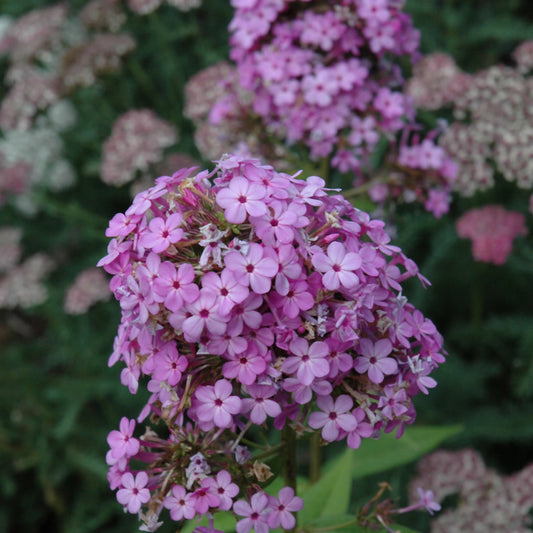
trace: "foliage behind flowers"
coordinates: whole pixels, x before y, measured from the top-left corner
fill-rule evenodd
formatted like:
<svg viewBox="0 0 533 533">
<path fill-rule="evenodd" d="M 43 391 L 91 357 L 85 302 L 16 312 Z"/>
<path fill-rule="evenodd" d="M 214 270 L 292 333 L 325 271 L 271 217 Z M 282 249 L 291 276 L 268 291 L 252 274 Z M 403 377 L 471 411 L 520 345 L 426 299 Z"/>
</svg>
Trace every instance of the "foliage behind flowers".
<svg viewBox="0 0 533 533">
<path fill-rule="evenodd" d="M 158 527 L 155 511 L 166 501 L 161 531 L 175 530 L 179 519 L 217 508 L 215 524 L 205 521 L 196 532 L 234 531 L 236 518 L 241 533 L 255 526 L 292 528 L 296 511 L 299 524 L 323 531 L 346 519 L 348 531 L 359 533 L 356 523 L 379 528 L 394 519 L 425 532 L 431 525 L 400 513 L 423 507 L 434 513 L 438 507 L 423 479 L 413 487 L 417 500 L 404 508 L 409 466 L 391 473 L 383 470 L 413 461 L 457 430 L 424 425 L 465 423 L 460 445 L 476 446 L 487 463 L 508 474 L 518 470 L 524 474 L 485 481 L 496 505 L 519 500 L 500 497 L 510 478 L 515 491 L 526 489 L 532 425 L 523 422 L 533 417 L 533 339 L 530 310 L 532 249 L 521 221 L 511 253 L 503 257 L 501 248 L 485 248 L 504 265 L 480 264 L 473 260 L 469 244 L 457 235 L 454 224 L 467 211 L 498 204 L 528 226 L 527 194 L 515 185 L 528 185 L 528 128 L 517 128 L 514 117 L 526 122 L 531 59 L 531 38 L 532 4 L 521 0 L 423 1 L 276 1 L 201 2 L 197 0 L 74 0 L 66 5 L 34 0 L 3 0 L 0 21 L 0 339 L 4 364 L 0 386 L 1 531 L 130 532 L 137 518 L 122 512 L 106 481 L 106 437 L 111 427 L 109 460 L 115 470 L 129 458 L 129 475 L 115 475 L 117 498 L 131 511 L 144 508 L 147 529 Z M 194 366 L 190 349 L 166 375 L 157 356 L 152 371 L 141 359 L 108 369 L 105 364 L 116 333 L 119 307 L 105 288 L 107 273 L 93 267 L 106 250 L 105 227 L 112 216 L 131 205 L 131 195 L 154 186 L 154 177 L 215 159 L 232 150 L 242 160 L 257 156 L 292 183 L 294 169 L 305 168 L 304 176 L 319 175 L 356 205 L 371 210 L 379 205 L 389 233 L 434 285 L 428 290 L 401 265 L 404 255 L 375 253 L 393 270 L 399 265 L 403 274 L 400 281 L 384 265 L 374 283 L 391 296 L 389 301 L 361 299 L 355 338 L 338 357 L 336 378 L 314 376 L 309 389 L 301 385 L 293 352 L 283 362 L 276 334 L 267 349 L 271 358 L 253 350 L 253 385 L 227 368 L 235 361 L 227 354 L 212 354 L 212 373 Z M 260 13 L 272 28 L 288 28 L 287 49 L 314 57 L 307 74 L 285 80 L 298 95 L 310 118 L 331 108 L 340 113 L 351 91 L 327 92 L 346 78 L 324 79 L 323 73 L 350 62 L 349 54 L 325 47 L 328 35 L 342 28 L 362 41 L 354 59 L 369 72 L 357 94 L 369 90 L 364 109 L 350 107 L 353 120 L 343 122 L 336 151 L 323 158 L 318 137 L 310 128 L 299 142 L 286 143 L 280 114 L 274 128 L 264 113 L 269 89 L 278 100 L 277 84 L 254 79 L 263 100 L 239 86 L 234 66 L 211 67 L 229 58 L 229 21 L 254 6 L 275 6 Z M 314 264 L 307 246 L 294 248 L 304 279 L 286 277 L 296 295 L 291 301 L 276 282 L 278 271 L 250 316 L 261 311 L 260 336 L 244 325 L 246 347 L 270 342 L 275 312 L 286 322 L 306 325 L 288 332 L 318 352 L 318 365 L 334 373 L 331 352 L 321 358 L 320 349 L 337 343 L 331 324 L 353 322 L 354 315 L 328 316 L 323 337 L 317 336 L 318 301 L 332 313 L 349 307 L 350 297 L 374 277 L 360 266 L 345 273 L 359 278 L 359 288 L 326 288 L 335 276 L 317 268 L 339 251 L 323 242 Z M 452 356 L 430 375 L 393 336 L 394 325 L 383 330 L 394 296 L 418 325 L 425 323 L 414 306 L 437 323 Z M 122 136 L 123 186 L 111 187 L 102 181 L 103 147 L 118 120 L 135 109 L 151 113 L 154 138 L 143 144 L 139 127 Z M 416 75 L 424 64 L 411 62 L 418 30 L 422 53 L 446 52 L 452 56 L 430 80 L 431 110 L 424 112 L 401 93 L 412 64 Z M 185 479 L 168 479 L 171 492 L 148 513 L 148 500 L 163 488 L 141 471 L 171 466 L 163 451 L 201 443 L 222 453 L 203 458 L 185 450 Z M 145 432 L 132 420 L 146 403 L 168 417 L 191 369 L 203 380 L 181 412 L 193 425 L 179 429 L 180 445 L 153 411 L 144 421 L 153 428 Z M 305 431 L 298 448 L 298 496 L 269 453 L 292 448 L 287 428 Z M 214 423 L 202 408 L 212 393 L 226 390 L 231 385 L 228 406 L 241 404 L 239 412 L 228 415 L 237 427 L 199 428 Z M 248 221 L 228 224 L 229 234 L 222 236 L 221 267 L 208 262 L 219 279 L 231 250 L 231 231 L 249 225 L 242 235 L 255 245 L 267 238 Z M 374 103 L 380 91 L 405 107 L 396 136 Z M 282 35 L 263 26 L 257 65 L 274 58 Z M 185 82 L 209 66 L 211 78 L 195 84 L 196 114 L 185 109 Z M 469 180 L 460 155 L 474 140 L 480 155 Z M 487 112 L 476 106 L 476 91 L 483 91 L 485 108 L 512 112 L 491 112 L 490 132 L 474 125 Z M 454 512 L 442 500 L 447 527 L 459 527 L 471 505 Z M 314 455 L 321 451 L 324 469 L 306 468 L 308 440 Z M 446 144 L 459 127 L 446 127 L 443 117 L 475 132 Z M 200 243 L 175 250 L 200 262 Z M 201 268 L 196 267 L 192 291 L 206 293 Z M 207 189 L 202 179 L 195 185 L 209 196 L 216 188 L 229 189 L 225 181 Z M 173 315 L 164 299 L 152 321 Z M 399 332 L 410 331 L 409 344 L 417 341 L 413 323 L 403 322 Z M 431 388 L 434 377 L 439 384 L 427 395 L 412 396 L 417 386 Z M 244 445 L 254 452 L 253 443 L 266 445 L 250 463 Z M 452 117 L 451 107 L 461 96 L 463 116 Z M 341 231 L 332 243 L 343 244 L 347 233 L 331 226 L 324 233 Z M 367 339 L 382 358 L 371 366 Z M 377 246 L 364 228 L 361 249 Z M 236 305 L 221 318 L 227 334 Z M 481 192 L 479 185 L 483 176 L 494 178 L 494 185 Z M 283 414 L 289 418 L 283 430 L 271 429 Z M 398 43 L 407 38 L 412 47 L 399 55 Z M 172 330 L 170 344 L 185 336 L 184 330 Z M 393 437 L 401 423 L 408 425 L 401 440 Z M 320 207 L 305 204 L 307 218 L 311 211 L 321 217 Z M 117 383 L 121 379 L 138 392 L 133 396 Z M 306 156 L 310 141 L 316 144 L 314 161 Z M 309 23 L 305 37 L 295 32 L 304 20 Z M 323 124 L 331 128 L 341 119 L 332 114 Z M 146 247 L 144 259 L 165 254 Z M 474 517 L 481 529 L 491 513 Z M 379 439 L 365 438 L 372 422 Z M 370 45 L 376 37 L 386 44 L 382 51 Z M 214 96 L 224 100 L 210 115 Z M 261 359 L 270 375 L 257 374 Z M 431 323 L 424 324 L 425 335 L 435 335 Z M 474 191 L 462 198 L 451 188 Z M 213 198 L 222 223 L 226 208 L 217 204 Z M 449 154 L 459 169 L 455 182 Z M 383 313 L 376 323 L 368 323 L 369 315 Z M 203 338 L 189 344 L 201 352 Z M 220 430 L 220 448 L 210 437 Z M 393 480 L 392 489 L 373 483 Z M 223 509 L 234 502 L 231 520 Z M 228 453 L 249 423 L 233 454 Z M 351 169 L 361 161 L 356 182 Z M 161 266 L 177 260 L 163 255 Z M 417 203 L 437 217 L 424 216 Z M 360 325 L 375 337 L 361 336 Z M 233 337 L 242 348 L 244 334 Z M 357 368 L 343 370 L 349 359 Z M 191 119 L 199 122 L 195 138 Z M 474 78 L 473 90 L 462 90 Z M 399 281 L 402 296 L 391 284 Z M 296 200 L 276 197 L 280 204 Z M 326 81 L 323 94 L 316 82 Z M 323 448 L 316 445 L 339 439 Z"/>
</svg>

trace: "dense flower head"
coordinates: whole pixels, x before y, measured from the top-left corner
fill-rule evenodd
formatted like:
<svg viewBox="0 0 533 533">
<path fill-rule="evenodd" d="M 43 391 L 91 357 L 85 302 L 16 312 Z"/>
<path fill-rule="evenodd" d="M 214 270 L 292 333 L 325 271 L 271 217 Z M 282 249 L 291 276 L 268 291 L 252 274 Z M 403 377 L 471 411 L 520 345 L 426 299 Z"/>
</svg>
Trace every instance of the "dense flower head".
<svg viewBox="0 0 533 533">
<path fill-rule="evenodd" d="M 497 531 L 508 533 L 525 533 L 530 531 L 531 519 L 529 513 L 533 505 L 532 477 L 533 465 L 529 465 L 517 473 L 504 477 L 486 466 L 480 454 L 471 448 L 455 451 L 437 451 L 423 458 L 418 465 L 418 475 L 411 484 L 410 496 L 413 503 L 420 498 L 418 487 L 422 485 L 433 492 L 436 502 L 443 502 L 446 496 L 459 494 L 459 503 L 457 507 L 449 507 L 432 520 L 431 533 L 450 533 Z"/>
<path fill-rule="evenodd" d="M 119 117 L 113 125 L 111 136 L 104 142 L 101 175 L 102 180 L 109 185 L 119 186 L 134 180 L 138 173 L 147 171 L 151 165 L 159 163 L 163 160 L 163 150 L 177 141 L 177 132 L 173 125 L 168 122 L 157 117 L 153 111 L 146 109 L 140 110 L 131 110 Z"/>
<path fill-rule="evenodd" d="M 166 422 L 170 435 L 165 441 L 149 429 L 140 440 L 140 451 L 132 457 L 118 438 L 108 454 L 109 478 L 112 488 L 131 488 L 132 478 L 123 483 L 124 472 L 133 471 L 129 460 L 145 461 L 152 495 L 148 513 L 154 521 L 161 510 L 161 500 L 175 521 L 230 508 L 239 519 L 237 531 L 262 530 L 293 523 L 279 503 L 286 501 L 289 511 L 301 505 L 285 490 L 277 500 L 266 496 L 261 485 L 269 473 L 238 441 L 251 425 L 272 425 L 279 430 L 287 426 L 302 432 L 320 430 L 325 442 L 345 440 L 353 448 L 359 447 L 361 439 L 396 430 L 399 437 L 416 416 L 411 397 L 436 385 L 428 375 L 443 360 L 442 339 L 432 322 L 424 317 L 401 294 L 403 280 L 420 275 L 417 266 L 392 244 L 382 222 L 370 218 L 339 195 L 330 196 L 320 176 L 303 179 L 280 172 L 255 160 L 228 155 L 222 158 L 212 172 L 187 168 L 157 179 L 153 187 L 138 194 L 126 212 L 114 215 L 105 234 L 113 239 L 99 265 L 113 276 L 109 285 L 122 309 L 122 318 L 109 365 L 121 360 L 125 365 L 120 378 L 133 394 L 146 379 L 151 396 L 138 421 L 151 415 Z M 133 439 L 129 424 L 121 433 Z"/>
<path fill-rule="evenodd" d="M 361 164 L 373 150 L 381 134 L 391 135 L 401 129 L 405 119 L 412 118 L 413 111 L 410 98 L 397 89 L 404 83 L 400 71 L 394 63 L 400 56 L 407 55 L 413 58 L 417 55 L 419 35 L 398 2 L 390 0 L 353 0 L 340 3 L 326 0 L 319 2 L 297 2 L 293 0 L 262 0 L 246 1 L 234 0 L 235 15 L 230 24 L 231 58 L 236 62 L 241 87 L 255 94 L 252 111 L 263 118 L 266 125 L 290 143 L 302 143 L 308 147 L 312 158 L 330 157 L 333 166 L 344 172 L 361 170 Z"/>
<path fill-rule="evenodd" d="M 481 208 L 468 210 L 456 221 L 456 229 L 459 236 L 463 238 L 469 238 L 472 242 L 472 254 L 475 260 L 500 265 L 504 264 L 512 250 L 513 242 L 517 236 L 526 235 L 528 231 L 525 225 L 525 217 L 521 213 L 507 210 L 497 205 L 488 205 Z"/>
</svg>

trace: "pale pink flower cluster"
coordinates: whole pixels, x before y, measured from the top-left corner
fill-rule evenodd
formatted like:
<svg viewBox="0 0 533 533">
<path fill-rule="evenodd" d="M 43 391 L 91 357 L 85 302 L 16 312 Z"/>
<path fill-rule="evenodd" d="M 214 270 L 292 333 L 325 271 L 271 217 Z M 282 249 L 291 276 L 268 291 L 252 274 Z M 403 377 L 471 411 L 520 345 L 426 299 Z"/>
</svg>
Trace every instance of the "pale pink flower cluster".
<svg viewBox="0 0 533 533">
<path fill-rule="evenodd" d="M 463 238 L 469 238 L 472 242 L 472 254 L 475 260 L 500 265 L 504 264 L 512 250 L 513 242 L 517 236 L 526 235 L 528 231 L 525 224 L 525 216 L 518 212 L 507 210 L 497 205 L 487 205 L 481 208 L 468 210 L 456 221 L 456 229 L 459 236 Z"/>
<path fill-rule="evenodd" d="M 406 83 L 404 91 L 412 97 L 417 108 L 436 110 L 445 106 L 452 105 L 461 94 L 468 89 L 470 81 L 470 75 L 462 71 L 456 64 L 452 57 L 443 53 L 433 53 L 423 57 L 413 66 L 413 75 Z"/>
<path fill-rule="evenodd" d="M 396 63 L 400 56 L 408 55 L 412 58 L 417 55 L 419 36 L 408 16 L 395 0 L 351 0 L 340 3 L 326 0 L 319 2 L 298 2 L 294 0 L 232 0 L 235 12 L 231 25 L 231 58 L 236 62 L 241 86 L 254 94 L 253 111 L 263 119 L 266 126 L 290 143 L 302 143 L 307 146 L 313 159 L 329 157 L 333 166 L 343 172 L 360 170 L 382 134 L 389 136 L 401 130 L 406 119 L 412 118 L 413 110 L 410 99 L 401 90 L 403 79 Z M 229 108 L 225 98 L 220 113 Z"/>
<path fill-rule="evenodd" d="M 491 188 L 495 182 L 495 171 L 522 189 L 533 189 L 533 101 L 532 97 L 533 79 L 530 68 L 533 45 L 526 41 L 514 51 L 517 67 L 497 65 L 470 75 L 461 71 L 449 57 L 442 54 L 430 55 L 423 59 L 414 70 L 414 77 L 407 83 L 407 90 L 419 108 L 436 109 L 442 105 L 452 106 L 455 120 L 439 139 L 439 143 L 458 165 L 457 177 L 453 186 L 460 195 L 467 196 Z"/>
<path fill-rule="evenodd" d="M 109 185 L 119 186 L 134 180 L 138 173 L 146 172 L 150 166 L 159 163 L 163 160 L 163 150 L 177 142 L 177 132 L 174 126 L 168 122 L 157 117 L 155 113 L 147 108 L 140 110 L 131 110 L 119 117 L 113 125 L 111 135 L 104 143 L 102 153 L 101 177 L 104 182 Z"/>
<path fill-rule="evenodd" d="M 519 70 L 523 73 L 527 73 L 533 71 L 533 41 L 525 41 L 518 46 L 513 52 L 513 57 L 517 64 Z"/>
<path fill-rule="evenodd" d="M 9 88 L 0 106 L 0 127 L 5 130 L 31 128 L 37 115 L 78 87 L 91 85 L 98 76 L 120 69 L 123 57 L 135 48 L 135 42 L 130 35 L 116 32 L 124 20 L 124 16 L 117 2 L 112 0 L 93 0 L 78 14 L 69 14 L 67 4 L 58 4 L 54 6 L 33 10 L 17 19 L 7 30 L 0 40 L 0 55 L 7 55 L 9 64 L 4 81 Z M 75 32 L 71 31 L 74 26 L 79 29 Z"/>
<path fill-rule="evenodd" d="M 91 30 L 116 32 L 122 27 L 126 20 L 126 15 L 122 9 L 120 0 L 91 0 L 84 6 L 79 15 L 80 19 L 83 23 L 85 27 Z"/>
<path fill-rule="evenodd" d="M 86 313 L 93 305 L 99 302 L 109 300 L 110 296 L 108 288 L 109 282 L 106 276 L 100 269 L 94 268 L 90 268 L 80 272 L 68 289 L 65 295 L 64 304 L 64 309 L 67 314 L 78 315 Z"/>
<path fill-rule="evenodd" d="M 0 308 L 6 309 L 23 308 L 29 308 L 43 303 L 48 298 L 48 292 L 43 282 L 44 279 L 52 269 L 54 265 L 52 260 L 46 254 L 38 253 L 14 264 L 11 257 L 9 268 L 0 274 Z M 4 233 L 0 238 L 6 238 Z"/>
<path fill-rule="evenodd" d="M 128 0 L 128 7 L 134 12 L 140 15 L 146 15 L 156 10 L 163 4 L 163 0 Z M 202 0 L 166 0 L 166 4 L 174 7 L 181 11 L 188 11 L 192 9 L 200 7 L 202 3 Z"/>
<path fill-rule="evenodd" d="M 404 279 L 420 275 L 417 266 L 390 242 L 383 223 L 356 209 L 340 195 L 329 196 L 322 179 L 314 175 L 303 180 L 256 161 L 226 155 L 212 172 L 187 169 L 157 179 L 153 187 L 137 195 L 129 209 L 112 217 L 106 234 L 112 238 L 106 255 L 98 264 L 113 276 L 109 285 L 122 309 L 122 320 L 109 363 L 124 362 L 121 381 L 134 394 L 146 378 L 151 396 L 137 421 L 152 414 L 168 425 L 169 437 L 161 438 L 150 428 L 141 438 L 134 437 L 135 421 L 123 418 L 120 430 L 109 434 L 109 479 L 119 501 L 132 513 L 147 508 L 140 516 L 147 523 L 156 523 L 162 508 L 167 508 L 173 521 L 231 509 L 238 520 L 238 533 L 295 525 L 290 511 L 301 509 L 301 502 L 288 487 L 275 498 L 262 491 L 269 470 L 253 459 L 249 449 L 239 443 L 250 426 L 273 425 L 277 430 L 319 431 L 325 442 L 344 441 L 354 449 L 366 438 L 395 430 L 400 437 L 405 426 L 416 419 L 412 397 L 437 385 L 430 372 L 444 360 L 441 337 L 434 325 L 400 295 Z M 147 465 L 137 470 L 140 461 Z"/>
<path fill-rule="evenodd" d="M 481 533 L 496 531 L 504 533 L 526 533 L 530 531 L 531 519 L 529 512 L 533 506 L 533 464 L 512 475 L 504 477 L 493 470 L 487 468 L 479 453 L 470 449 L 455 451 L 437 451 L 423 458 L 418 467 L 418 477 L 411 483 L 411 499 L 415 503 L 420 495 L 416 488 L 422 485 L 433 492 L 437 502 L 443 502 L 445 497 L 454 494 L 460 495 L 458 507 L 446 509 L 431 521 L 431 533 L 462 533 L 466 532 Z"/>
</svg>

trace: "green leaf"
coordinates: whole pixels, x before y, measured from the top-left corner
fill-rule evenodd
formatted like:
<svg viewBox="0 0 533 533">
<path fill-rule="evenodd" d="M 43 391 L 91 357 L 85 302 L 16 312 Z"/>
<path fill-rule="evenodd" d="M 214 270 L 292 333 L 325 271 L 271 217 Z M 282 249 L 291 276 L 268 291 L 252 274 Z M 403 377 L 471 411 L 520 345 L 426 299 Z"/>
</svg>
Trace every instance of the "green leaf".
<svg viewBox="0 0 533 533">
<path fill-rule="evenodd" d="M 214 514 L 214 528 L 229 533 L 235 531 L 236 520 L 232 513 L 228 512 L 218 512 Z M 181 533 L 191 533 L 196 527 L 201 526 L 208 526 L 208 518 L 204 518 L 199 522 L 195 520 L 190 520 L 185 523 L 180 532 Z"/>
<path fill-rule="evenodd" d="M 396 524 L 391 524 L 390 527 L 395 533 L 420 533 L 416 530 L 414 530 L 405 526 Z"/>
<path fill-rule="evenodd" d="M 355 524 L 356 519 L 356 515 L 340 514 L 339 515 L 324 517 L 313 521 L 301 527 L 303 531 L 311 533 L 315 531 L 323 533 L 329 532 L 340 533 L 365 533 L 367 530 Z"/>
<path fill-rule="evenodd" d="M 299 514 L 299 523 L 306 524 L 319 518 L 346 513 L 350 502 L 350 498 L 353 466 L 352 464 L 353 456 L 353 450 L 347 449 L 343 454 L 326 465 L 325 473 L 319 482 L 311 486 L 300 495 L 304 500 L 304 508 Z"/>
<path fill-rule="evenodd" d="M 400 439 L 396 439 L 393 434 L 383 435 L 377 440 L 365 439 L 358 450 L 352 450 L 353 456 L 351 461 L 352 475 L 354 479 L 381 472 L 413 461 L 437 447 L 443 441 L 461 431 L 461 426 L 428 426 L 426 427 L 416 427 L 408 428 Z"/>
</svg>

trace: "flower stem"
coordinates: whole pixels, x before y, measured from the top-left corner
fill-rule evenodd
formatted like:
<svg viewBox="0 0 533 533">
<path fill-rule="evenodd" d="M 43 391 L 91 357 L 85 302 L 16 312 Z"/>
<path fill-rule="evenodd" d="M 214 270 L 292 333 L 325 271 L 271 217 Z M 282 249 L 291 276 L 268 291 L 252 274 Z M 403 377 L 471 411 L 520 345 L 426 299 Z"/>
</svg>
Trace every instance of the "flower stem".
<svg viewBox="0 0 533 533">
<path fill-rule="evenodd" d="M 294 490 L 294 494 L 297 495 L 297 472 L 296 449 L 296 432 L 288 425 L 283 428 L 281 437 L 282 443 L 285 449 L 286 456 L 285 460 L 284 475 L 285 486 L 289 486 Z M 292 533 L 296 531 L 296 523 L 294 528 L 288 531 Z M 297 519 L 296 513 L 295 518 Z"/>
</svg>

